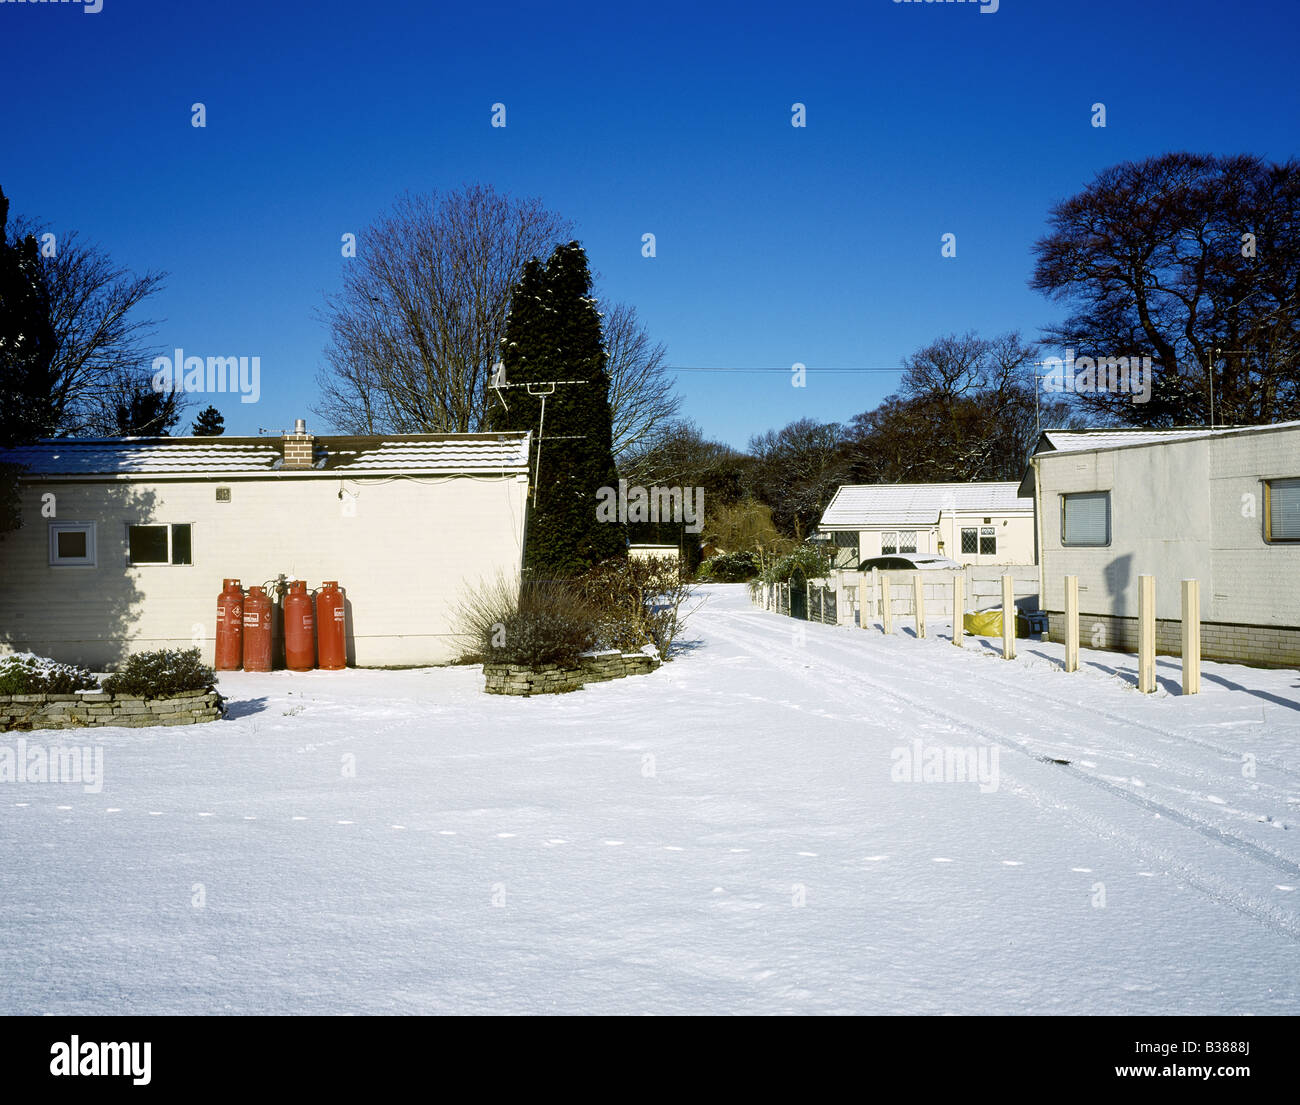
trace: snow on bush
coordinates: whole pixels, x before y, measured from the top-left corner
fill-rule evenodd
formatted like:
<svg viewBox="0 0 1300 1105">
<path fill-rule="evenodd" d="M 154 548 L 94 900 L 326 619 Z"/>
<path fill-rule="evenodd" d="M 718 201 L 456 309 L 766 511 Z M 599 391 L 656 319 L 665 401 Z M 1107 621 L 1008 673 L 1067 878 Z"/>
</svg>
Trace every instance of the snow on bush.
<svg viewBox="0 0 1300 1105">
<path fill-rule="evenodd" d="M 103 688 L 107 693 L 150 698 L 167 696 L 187 691 L 210 690 L 216 685 L 214 669 L 202 664 L 198 648 L 185 649 L 167 649 L 143 652 L 130 656 L 120 669 L 104 680 Z"/>
<path fill-rule="evenodd" d="M 84 668 L 59 663 L 53 660 L 30 653 L 23 653 L 0 658 L 0 694 L 68 694 L 76 691 L 98 689 L 98 682 L 95 676 Z"/>
</svg>

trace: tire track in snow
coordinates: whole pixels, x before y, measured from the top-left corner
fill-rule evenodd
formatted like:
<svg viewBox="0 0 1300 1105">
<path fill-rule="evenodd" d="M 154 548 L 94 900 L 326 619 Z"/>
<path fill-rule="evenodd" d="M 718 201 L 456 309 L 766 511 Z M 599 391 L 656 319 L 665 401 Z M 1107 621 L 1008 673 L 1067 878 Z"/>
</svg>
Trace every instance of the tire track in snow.
<svg viewBox="0 0 1300 1105">
<path fill-rule="evenodd" d="M 1127 728 L 1144 730 L 1160 737 L 1191 744 L 1239 761 L 1243 750 L 1226 748 L 1213 742 L 1177 730 L 1167 729 L 1139 719 L 1130 719 L 1092 705 L 1077 703 L 1078 709 Z M 1266 766 L 1300 784 L 1300 770 L 1265 756 L 1254 754 L 1256 762 Z M 1023 695 L 1023 686 L 992 677 L 988 681 L 1005 690 Z M 861 656 L 860 652 L 847 643 L 828 639 L 827 643 L 843 654 Z M 982 656 L 981 652 L 965 652 L 970 656 Z M 742 613 L 739 617 L 754 617 Z"/>
<path fill-rule="evenodd" d="M 942 717 L 958 729 L 978 734 L 987 742 L 1019 753 L 1035 764 L 1042 764 L 1041 758 L 1022 743 L 947 710 L 870 679 L 861 670 L 821 660 L 818 669 L 846 676 L 847 684 L 830 684 L 818 678 L 814 669 L 805 670 L 799 665 L 808 657 L 766 636 L 756 636 L 734 626 L 722 627 L 713 624 L 708 631 L 738 646 L 754 649 L 758 656 L 768 661 L 787 661 L 781 670 L 825 693 L 857 692 L 864 687 L 922 712 L 923 716 Z M 1060 810 L 1097 835 L 1123 845 L 1140 858 L 1160 860 L 1188 884 L 1213 900 L 1294 940 L 1300 941 L 1300 924 L 1294 916 L 1239 888 L 1215 884 L 1224 880 L 1195 869 L 1175 855 L 1146 842 L 1092 812 L 1053 798 L 1049 808 Z M 1256 863 L 1292 877 L 1300 877 L 1300 864 L 1181 811 L 1130 792 L 1094 776 L 1071 771 L 1066 777 L 1093 787 L 1190 830 Z M 1042 787 L 1023 783 L 1013 789 L 1039 806 L 1046 805 Z M 719 612 L 722 617 L 738 620 L 746 615 Z"/>
</svg>

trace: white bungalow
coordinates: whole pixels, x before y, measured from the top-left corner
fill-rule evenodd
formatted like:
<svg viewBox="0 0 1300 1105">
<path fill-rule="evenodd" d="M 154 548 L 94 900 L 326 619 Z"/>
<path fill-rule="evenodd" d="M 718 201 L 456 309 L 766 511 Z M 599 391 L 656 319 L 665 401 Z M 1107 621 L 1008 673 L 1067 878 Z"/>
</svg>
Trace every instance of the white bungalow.
<svg viewBox="0 0 1300 1105">
<path fill-rule="evenodd" d="M 296 433 L 277 438 L 58 439 L 0 453 L 0 462 L 26 466 L 20 484 L 23 527 L 0 538 L 0 652 L 29 651 L 101 670 L 137 650 L 198 645 L 211 663 L 217 597 L 226 576 L 255 586 L 283 577 L 305 579 L 312 588 L 336 579 L 347 593 L 349 661 L 362 666 L 436 664 L 455 658 L 456 609 L 465 590 L 482 581 L 520 576 L 527 504 L 529 435 L 523 433 L 313 437 L 299 421 Z"/>
<path fill-rule="evenodd" d="M 917 554 L 943 556 L 963 565 L 1022 565 L 1035 563 L 1033 499 L 1020 496 L 1015 482 L 980 482 L 974 483 L 847 485 L 840 487 L 822 517 L 817 532 L 829 536 L 836 547 L 835 567 L 853 569 L 862 561 L 877 556 Z"/>
</svg>

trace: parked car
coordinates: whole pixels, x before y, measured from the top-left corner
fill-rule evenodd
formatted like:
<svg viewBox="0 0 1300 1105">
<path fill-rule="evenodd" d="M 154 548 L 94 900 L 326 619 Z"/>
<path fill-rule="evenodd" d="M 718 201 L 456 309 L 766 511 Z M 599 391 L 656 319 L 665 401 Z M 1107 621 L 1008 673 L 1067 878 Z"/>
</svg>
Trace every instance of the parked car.
<svg viewBox="0 0 1300 1105">
<path fill-rule="evenodd" d="M 936 570 L 959 569 L 962 565 L 946 557 L 924 554 L 905 554 L 874 557 L 861 561 L 860 570 L 868 571 L 874 568 L 881 570 Z"/>
</svg>

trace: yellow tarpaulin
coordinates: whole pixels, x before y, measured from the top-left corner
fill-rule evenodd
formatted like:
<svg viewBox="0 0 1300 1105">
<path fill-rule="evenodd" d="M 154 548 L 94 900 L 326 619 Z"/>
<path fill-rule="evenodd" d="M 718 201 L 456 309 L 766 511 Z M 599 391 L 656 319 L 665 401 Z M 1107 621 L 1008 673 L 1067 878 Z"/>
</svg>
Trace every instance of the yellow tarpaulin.
<svg viewBox="0 0 1300 1105">
<path fill-rule="evenodd" d="M 1003 630 L 1003 615 L 1000 609 L 964 614 L 963 621 L 965 632 L 972 635 L 1001 637 Z M 1032 635 L 1028 619 L 1017 613 L 1016 620 L 1016 636 L 1026 638 Z"/>
</svg>

